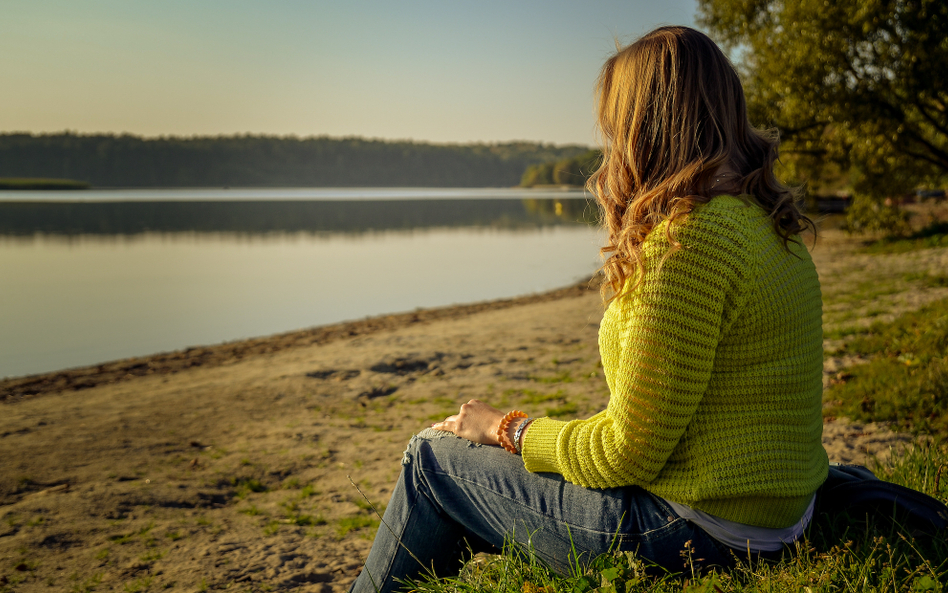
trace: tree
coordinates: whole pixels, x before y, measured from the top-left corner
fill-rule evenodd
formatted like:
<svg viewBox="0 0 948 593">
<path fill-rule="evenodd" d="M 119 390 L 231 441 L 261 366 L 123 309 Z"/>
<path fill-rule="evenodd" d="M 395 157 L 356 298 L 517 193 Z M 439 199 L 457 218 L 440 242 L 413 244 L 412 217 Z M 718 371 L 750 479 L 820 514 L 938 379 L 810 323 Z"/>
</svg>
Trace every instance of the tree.
<svg viewBox="0 0 948 593">
<path fill-rule="evenodd" d="M 699 23 L 737 57 L 738 67 L 745 80 L 751 119 L 757 125 L 777 126 L 784 140 L 782 149 L 802 182 L 818 178 L 825 163 L 832 162 L 851 173 L 856 200 L 864 213 L 867 206 L 922 185 L 943 183 L 948 177 L 948 4 L 943 0 L 699 0 Z"/>
<path fill-rule="evenodd" d="M 523 174 L 520 183 L 521 187 L 532 187 L 540 185 L 549 185 L 553 184 L 553 173 L 554 163 L 540 163 L 528 167 Z"/>
<path fill-rule="evenodd" d="M 553 162 L 546 162 L 530 166 L 525 170 L 520 183 L 521 187 L 532 187 L 540 185 L 557 185 L 582 186 L 592 174 L 601 165 L 602 153 L 597 149 L 592 149 L 572 157 Z"/>
</svg>

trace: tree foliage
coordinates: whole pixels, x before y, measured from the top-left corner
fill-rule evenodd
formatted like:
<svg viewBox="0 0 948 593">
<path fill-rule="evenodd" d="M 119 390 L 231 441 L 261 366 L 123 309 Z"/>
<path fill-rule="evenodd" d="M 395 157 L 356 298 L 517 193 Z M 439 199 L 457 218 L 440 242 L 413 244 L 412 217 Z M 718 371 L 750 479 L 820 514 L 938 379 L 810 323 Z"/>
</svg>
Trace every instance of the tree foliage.
<svg viewBox="0 0 948 593">
<path fill-rule="evenodd" d="M 590 150 L 569 158 L 536 164 L 528 167 L 523 174 L 520 185 L 524 187 L 532 187 L 540 185 L 557 185 L 582 186 L 591 175 L 599 166 L 602 156 L 601 150 Z"/>
<path fill-rule="evenodd" d="M 857 199 L 876 200 L 900 194 L 920 185 L 943 183 L 948 175 L 948 1 L 943 0 L 699 0 L 699 23 L 736 56 L 745 83 L 751 119 L 756 125 L 777 126 L 784 139 L 783 151 L 799 181 L 813 181 L 821 175 L 823 164 L 832 163 L 850 171 Z"/>
<path fill-rule="evenodd" d="M 531 164 L 570 157 L 588 151 L 584 146 L 561 146 L 524 142 L 485 144 L 430 144 L 406 141 L 393 142 L 358 138 L 243 136 L 145 138 L 129 135 L 81 135 L 65 133 L 43 135 L 21 134 L 0 134 L 0 177 L 32 177 L 81 179 L 99 187 L 197 187 L 218 186 L 269 187 L 384 186 L 453 187 L 507 187 L 517 185 L 524 169 Z"/>
</svg>

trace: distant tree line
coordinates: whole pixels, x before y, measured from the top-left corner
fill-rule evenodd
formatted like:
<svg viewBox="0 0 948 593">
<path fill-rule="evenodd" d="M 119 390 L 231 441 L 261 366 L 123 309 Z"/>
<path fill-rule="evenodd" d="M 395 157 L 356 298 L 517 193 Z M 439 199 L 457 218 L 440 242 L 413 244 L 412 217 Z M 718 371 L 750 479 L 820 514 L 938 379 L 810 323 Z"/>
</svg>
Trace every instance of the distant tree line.
<svg viewBox="0 0 948 593">
<path fill-rule="evenodd" d="M 522 175 L 520 185 L 524 187 L 530 187 L 546 185 L 555 185 L 582 186 L 591 175 L 599 166 L 601 162 L 602 154 L 600 150 L 587 150 L 579 154 L 572 156 L 528 166 Z"/>
<path fill-rule="evenodd" d="M 82 180 L 98 187 L 360 187 L 412 186 L 425 187 L 506 187 L 518 185 L 525 168 L 533 164 L 569 158 L 589 150 L 585 147 L 522 142 L 461 144 L 434 144 L 406 141 L 386 141 L 355 138 L 251 136 L 183 137 L 146 138 L 130 135 L 108 135 L 0 133 L 0 178 L 60 178 Z"/>
</svg>

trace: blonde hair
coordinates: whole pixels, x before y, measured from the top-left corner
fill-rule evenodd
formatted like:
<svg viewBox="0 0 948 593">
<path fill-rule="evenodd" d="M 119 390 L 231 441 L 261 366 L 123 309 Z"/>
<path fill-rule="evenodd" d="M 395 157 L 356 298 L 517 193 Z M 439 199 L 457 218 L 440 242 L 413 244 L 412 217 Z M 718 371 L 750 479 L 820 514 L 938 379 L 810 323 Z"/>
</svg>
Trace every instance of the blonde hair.
<svg viewBox="0 0 948 593">
<path fill-rule="evenodd" d="M 714 188 L 714 174 L 723 164 L 734 168 L 739 177 L 741 193 L 751 194 L 773 219 L 775 228 L 786 244 L 794 236 L 814 224 L 796 208 L 799 191 L 780 184 L 772 173 L 779 143 L 776 131 L 759 131 L 748 122 L 744 92 L 734 66 L 708 36 L 687 27 L 662 27 L 649 33 L 625 48 L 621 48 L 605 62 L 597 82 L 598 124 L 603 140 L 603 163 L 587 182 L 587 189 L 594 194 L 600 206 L 603 225 L 608 232 L 608 242 L 600 251 L 605 256 L 603 289 L 615 299 L 642 267 L 641 244 L 654 227 L 668 219 L 667 235 L 675 249 L 679 248 L 672 231 L 674 220 L 723 192 Z"/>
</svg>

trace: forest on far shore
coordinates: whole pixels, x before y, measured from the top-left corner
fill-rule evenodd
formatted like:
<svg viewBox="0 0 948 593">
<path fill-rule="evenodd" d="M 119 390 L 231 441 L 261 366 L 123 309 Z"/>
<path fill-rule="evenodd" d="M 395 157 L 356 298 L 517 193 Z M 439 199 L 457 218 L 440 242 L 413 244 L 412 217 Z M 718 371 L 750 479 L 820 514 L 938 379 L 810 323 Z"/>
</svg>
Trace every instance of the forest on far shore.
<svg viewBox="0 0 948 593">
<path fill-rule="evenodd" d="M 569 186 L 583 186 L 595 170 L 600 166 L 602 159 L 602 151 L 597 149 L 591 149 L 574 156 L 528 166 L 519 182 L 522 187 L 530 187 L 550 185 Z"/>
<path fill-rule="evenodd" d="M 570 158 L 587 151 L 589 147 L 525 142 L 459 144 L 435 144 L 407 141 L 390 141 L 356 138 L 254 136 L 178 137 L 147 138 L 130 135 L 56 133 L 52 134 L 0 133 L 0 178 L 74 179 L 98 187 L 509 187 L 518 185 L 525 170 L 531 165 Z"/>
</svg>

